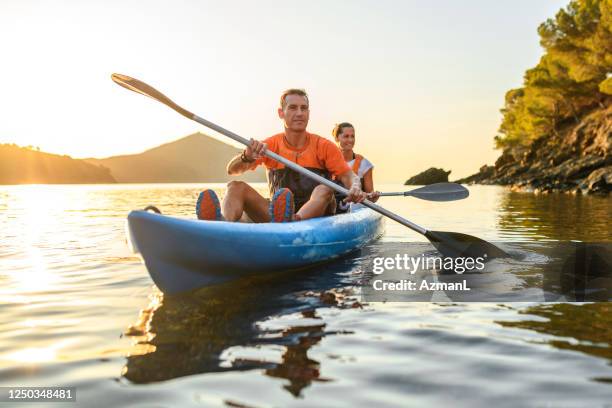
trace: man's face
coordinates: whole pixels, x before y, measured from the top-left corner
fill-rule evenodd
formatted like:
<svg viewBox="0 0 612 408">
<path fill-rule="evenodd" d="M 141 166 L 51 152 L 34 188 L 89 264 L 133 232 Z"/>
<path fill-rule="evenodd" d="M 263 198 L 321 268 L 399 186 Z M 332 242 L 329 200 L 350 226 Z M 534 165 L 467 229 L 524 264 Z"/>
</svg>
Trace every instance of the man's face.
<svg viewBox="0 0 612 408">
<path fill-rule="evenodd" d="M 308 100 L 303 96 L 292 94 L 285 96 L 285 104 L 283 109 L 279 108 L 278 113 L 280 118 L 283 119 L 285 127 L 290 130 L 295 131 L 305 131 L 309 120 L 309 107 Z"/>
</svg>

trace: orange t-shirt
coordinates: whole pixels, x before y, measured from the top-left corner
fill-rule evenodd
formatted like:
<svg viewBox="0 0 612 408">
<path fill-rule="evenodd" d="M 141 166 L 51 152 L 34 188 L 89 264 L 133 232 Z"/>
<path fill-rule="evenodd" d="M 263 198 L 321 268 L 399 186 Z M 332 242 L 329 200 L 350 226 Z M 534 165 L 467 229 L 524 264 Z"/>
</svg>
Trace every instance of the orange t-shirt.
<svg viewBox="0 0 612 408">
<path fill-rule="evenodd" d="M 339 176 L 351 170 L 344 159 L 340 149 L 331 141 L 315 134 L 306 133 L 307 140 L 302 148 L 298 149 L 289 145 L 286 140 L 284 133 L 274 135 L 262 141 L 267 144 L 267 149 L 298 164 L 303 167 L 326 170 L 330 172 L 333 176 Z M 264 156 L 255 161 L 249 168 L 253 169 L 262 164 L 268 169 L 274 170 L 285 168 L 283 164 Z"/>
</svg>

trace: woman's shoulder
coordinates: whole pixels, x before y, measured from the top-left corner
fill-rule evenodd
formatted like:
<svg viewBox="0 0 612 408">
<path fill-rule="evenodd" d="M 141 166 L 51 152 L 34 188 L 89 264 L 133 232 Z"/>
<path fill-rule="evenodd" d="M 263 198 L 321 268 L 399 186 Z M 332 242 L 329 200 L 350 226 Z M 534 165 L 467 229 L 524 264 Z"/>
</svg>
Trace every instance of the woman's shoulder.
<svg viewBox="0 0 612 408">
<path fill-rule="evenodd" d="M 361 155 L 362 154 L 355 153 L 355 157 L 356 159 L 360 159 L 361 163 L 361 166 L 370 167 L 368 168 L 374 167 L 372 162 L 368 160 L 365 156 Z"/>
</svg>

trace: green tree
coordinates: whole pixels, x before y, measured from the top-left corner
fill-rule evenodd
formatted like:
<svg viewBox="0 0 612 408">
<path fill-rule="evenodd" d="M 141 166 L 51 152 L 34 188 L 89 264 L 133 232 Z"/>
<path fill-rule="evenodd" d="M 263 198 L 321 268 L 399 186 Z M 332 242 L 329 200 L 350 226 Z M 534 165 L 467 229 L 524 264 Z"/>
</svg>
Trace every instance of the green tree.
<svg viewBox="0 0 612 408">
<path fill-rule="evenodd" d="M 612 94 L 612 0 L 572 0 L 566 8 L 559 11 L 555 17 L 541 24 L 538 30 L 541 39 L 540 43 L 545 52 L 537 65 L 525 72 L 523 88 L 511 90 L 506 94 L 502 123 L 499 130 L 499 134 L 495 139 L 498 147 L 516 144 L 527 144 L 546 134 L 555 133 L 560 123 L 568 119 L 578 120 L 583 113 L 595 105 L 603 106 L 609 101 Z"/>
</svg>

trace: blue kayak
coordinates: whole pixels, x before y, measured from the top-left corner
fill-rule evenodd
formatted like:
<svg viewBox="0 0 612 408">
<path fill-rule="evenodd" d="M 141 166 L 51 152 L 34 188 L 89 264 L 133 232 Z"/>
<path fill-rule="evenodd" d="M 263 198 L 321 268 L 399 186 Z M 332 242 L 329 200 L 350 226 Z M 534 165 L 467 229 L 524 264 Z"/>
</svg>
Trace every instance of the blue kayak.
<svg viewBox="0 0 612 408">
<path fill-rule="evenodd" d="M 153 280 L 163 293 L 172 294 L 224 282 L 259 273 L 297 269 L 303 268 L 334 259 L 360 248 L 381 236 L 384 228 L 383 216 L 358 204 L 350 213 L 289 223 L 235 223 L 220 221 L 207 221 L 184 219 L 143 211 L 132 211 L 128 216 L 128 236 L 133 250 L 140 253 Z"/>
</svg>

